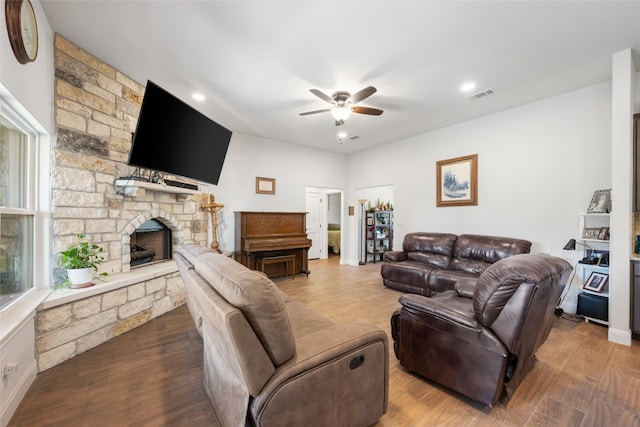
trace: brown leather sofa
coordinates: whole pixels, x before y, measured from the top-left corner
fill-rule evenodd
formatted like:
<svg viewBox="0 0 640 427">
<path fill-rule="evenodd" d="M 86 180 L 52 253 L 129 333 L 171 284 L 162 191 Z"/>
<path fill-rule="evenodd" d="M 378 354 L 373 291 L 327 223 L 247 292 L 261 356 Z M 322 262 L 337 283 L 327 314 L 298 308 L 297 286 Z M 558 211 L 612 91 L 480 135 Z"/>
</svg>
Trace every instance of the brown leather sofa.
<svg viewBox="0 0 640 427">
<path fill-rule="evenodd" d="M 525 240 L 512 238 L 470 234 L 458 235 L 446 233 L 415 232 L 405 235 L 402 251 L 388 251 L 384 253 L 381 275 L 385 286 L 405 292 L 428 296 L 440 292 L 453 289 L 457 284 L 472 285 L 486 268 L 498 261 L 511 256 L 530 252 L 531 242 Z"/>
<path fill-rule="evenodd" d="M 566 261 L 553 256 L 537 254 L 520 254 L 498 261 L 490 266 L 480 275 L 475 286 L 456 285 L 455 289 L 442 292 L 429 298 L 420 295 L 406 294 L 400 298 L 401 307 L 392 315 L 391 326 L 395 353 L 402 367 L 487 405 L 494 405 L 504 391 L 510 396 L 536 361 L 535 353 L 547 338 L 552 326 L 555 308 L 572 267 Z"/>
<path fill-rule="evenodd" d="M 262 273 L 250 270 L 234 260 L 197 245 L 182 246 L 175 256 L 185 286 L 186 302 L 197 329 L 203 340 L 204 354 L 204 387 L 213 405 L 219 425 L 224 427 L 265 426 L 349 426 L 360 427 L 373 424 L 386 412 L 388 401 L 388 337 L 384 331 L 368 323 L 352 321 L 338 324 L 285 295 Z"/>
</svg>

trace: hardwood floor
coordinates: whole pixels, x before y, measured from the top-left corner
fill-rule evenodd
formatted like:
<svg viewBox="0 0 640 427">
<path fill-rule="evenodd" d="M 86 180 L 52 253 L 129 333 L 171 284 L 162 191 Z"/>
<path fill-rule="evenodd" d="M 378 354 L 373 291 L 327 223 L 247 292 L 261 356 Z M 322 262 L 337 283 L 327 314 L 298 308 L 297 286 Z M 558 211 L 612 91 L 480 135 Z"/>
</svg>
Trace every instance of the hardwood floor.
<svg viewBox="0 0 640 427">
<path fill-rule="evenodd" d="M 510 400 L 488 408 L 401 369 L 390 347 L 389 407 L 387 414 L 377 423 L 376 427 L 415 426 L 640 426 L 640 343 L 634 341 L 631 348 L 607 342 L 607 329 L 599 325 L 557 318 L 550 336 L 538 353 L 539 361 Z M 202 344 L 185 305 L 39 375 L 11 420 L 9 426 L 216 426 L 213 410 L 202 386 Z M 390 333 L 389 318 L 398 305 L 397 299 L 402 294 L 382 286 L 379 272 L 380 264 L 361 266 L 340 266 L 338 256 L 326 260 L 310 260 L 311 276 L 275 279 L 279 288 L 311 307 L 339 322 L 357 318 L 367 320 Z"/>
</svg>

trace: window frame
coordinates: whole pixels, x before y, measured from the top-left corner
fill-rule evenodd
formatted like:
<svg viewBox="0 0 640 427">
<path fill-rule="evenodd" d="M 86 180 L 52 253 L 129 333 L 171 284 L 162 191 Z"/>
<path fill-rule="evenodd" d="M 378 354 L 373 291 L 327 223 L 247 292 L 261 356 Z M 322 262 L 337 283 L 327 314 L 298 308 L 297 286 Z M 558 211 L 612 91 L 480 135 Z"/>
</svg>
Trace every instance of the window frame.
<svg viewBox="0 0 640 427">
<path fill-rule="evenodd" d="M 37 307 L 51 292 L 49 283 L 50 271 L 51 197 L 50 178 L 51 162 L 50 153 L 51 137 L 41 125 L 0 85 L 0 113 L 14 126 L 29 136 L 28 138 L 25 163 L 27 168 L 25 189 L 26 195 L 24 207 L 18 208 L 0 207 L 0 212 L 7 214 L 29 215 L 33 217 L 32 240 L 32 268 L 33 286 L 13 301 L 0 309 L 0 322 L 2 326 L 0 330 L 0 342 L 11 335 L 19 327 L 34 313 Z"/>
</svg>

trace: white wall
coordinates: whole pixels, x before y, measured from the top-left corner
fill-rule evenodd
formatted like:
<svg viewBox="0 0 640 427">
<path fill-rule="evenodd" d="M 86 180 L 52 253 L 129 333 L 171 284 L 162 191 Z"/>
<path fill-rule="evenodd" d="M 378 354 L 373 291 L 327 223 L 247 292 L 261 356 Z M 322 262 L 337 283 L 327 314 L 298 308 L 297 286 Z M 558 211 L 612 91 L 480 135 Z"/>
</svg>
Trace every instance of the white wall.
<svg viewBox="0 0 640 427">
<path fill-rule="evenodd" d="M 611 143 L 612 159 L 612 189 L 611 238 L 610 249 L 612 254 L 609 271 L 609 322 L 608 337 L 611 341 L 631 346 L 630 318 L 631 291 L 630 262 L 632 243 L 633 181 L 633 116 L 636 102 L 635 97 L 635 84 L 636 74 L 631 48 L 613 55 L 612 68 L 612 139 Z"/>
<path fill-rule="evenodd" d="M 53 44 L 54 35 L 38 0 L 32 0 L 38 27 L 39 52 L 34 62 L 23 65 L 16 60 L 8 40 L 6 28 L 0 31 L 0 78 L 2 97 L 40 132 L 52 134 L 54 129 L 53 98 L 54 63 Z M 34 329 L 33 320 L 35 309 L 40 300 L 46 296 L 46 290 L 34 293 L 0 313 L 0 354 L 10 362 L 19 361 L 16 373 L 0 380 L 0 426 L 5 426 L 34 379 L 36 374 Z M 5 23 L 4 2 L 0 14 L 0 22 Z M 43 144 L 51 143 L 47 134 L 40 139 Z M 48 283 L 37 283 L 38 286 L 48 287 Z"/>
<path fill-rule="evenodd" d="M 348 204 L 357 204 L 356 189 L 376 185 L 392 183 L 394 188 L 395 248 L 401 248 L 403 236 L 408 232 L 419 231 L 489 234 L 522 238 L 533 242 L 532 252 L 544 252 L 567 259 L 573 266 L 580 257 L 580 251 L 570 252 L 561 249 L 570 238 L 577 238 L 579 213 L 585 211 L 595 190 L 611 188 L 611 83 L 603 83 L 445 128 L 363 152 L 351 154 L 348 160 Z M 436 208 L 435 161 L 478 153 L 478 206 Z M 384 164 L 385 168 L 377 168 L 374 175 L 368 168 L 358 167 L 365 164 Z"/>
<path fill-rule="evenodd" d="M 1 8 L 0 17 L 3 28 L 0 32 L 0 81 L 11 93 L 29 112 L 48 133 L 52 134 L 54 129 L 53 105 L 54 57 L 53 43 L 54 35 L 38 0 L 31 0 L 37 19 L 39 45 L 37 57 L 34 62 L 23 65 L 16 60 L 9 42 L 5 22 L 5 13 L 4 2 Z"/>
<path fill-rule="evenodd" d="M 208 191 L 214 194 L 217 202 L 225 205 L 218 217 L 219 224 L 218 237 L 221 251 L 233 251 L 235 246 L 234 237 L 235 224 L 234 211 L 278 211 L 305 212 L 305 186 L 342 190 L 346 181 L 347 155 L 280 142 L 244 134 L 234 133 L 229 148 L 218 185 L 210 185 Z M 255 193 L 255 177 L 276 178 L 276 195 L 268 195 Z"/>
</svg>

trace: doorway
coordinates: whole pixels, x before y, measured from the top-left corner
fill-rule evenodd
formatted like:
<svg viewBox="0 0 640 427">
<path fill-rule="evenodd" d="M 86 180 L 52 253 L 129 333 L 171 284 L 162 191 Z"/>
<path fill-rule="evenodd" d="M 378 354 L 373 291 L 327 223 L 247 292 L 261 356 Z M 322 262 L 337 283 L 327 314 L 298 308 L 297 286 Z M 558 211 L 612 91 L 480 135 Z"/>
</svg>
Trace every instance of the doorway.
<svg viewBox="0 0 640 427">
<path fill-rule="evenodd" d="M 329 254 L 340 256 L 342 261 L 342 248 L 344 236 L 342 232 L 343 224 L 343 194 L 342 190 L 313 187 L 306 187 L 307 237 L 313 242 L 308 254 L 309 259 L 328 259 Z"/>
</svg>

